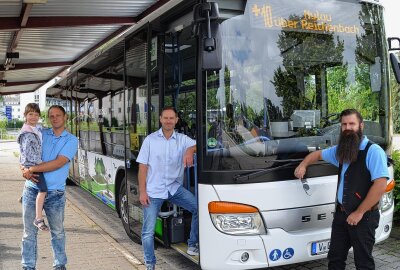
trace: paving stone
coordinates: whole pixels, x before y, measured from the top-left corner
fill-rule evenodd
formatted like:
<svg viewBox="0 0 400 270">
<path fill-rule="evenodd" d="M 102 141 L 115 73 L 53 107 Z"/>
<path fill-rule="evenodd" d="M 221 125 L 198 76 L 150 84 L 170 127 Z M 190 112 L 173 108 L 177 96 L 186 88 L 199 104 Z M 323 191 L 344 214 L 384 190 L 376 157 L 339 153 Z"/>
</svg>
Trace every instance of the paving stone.
<svg viewBox="0 0 400 270">
<path fill-rule="evenodd" d="M 106 207 L 101 213 L 101 217 L 96 219 L 96 223 L 90 221 L 95 219 L 90 211 L 86 212 L 80 211 L 85 208 L 78 203 L 74 196 L 81 196 L 71 188 L 67 193 L 67 202 L 65 216 L 65 225 L 67 240 L 68 270 L 102 270 L 119 269 L 123 270 L 134 269 L 144 270 L 142 247 L 128 238 L 120 225 L 116 233 L 109 228 L 118 218 L 117 214 L 112 210 Z M 20 269 L 20 250 L 22 234 L 22 217 L 21 206 L 17 201 L 21 194 L 24 183 L 18 168 L 18 160 L 14 155 L 12 150 L 4 150 L 0 141 L 0 196 L 1 200 L 0 207 L 0 270 L 9 270 Z M 373 254 L 376 262 L 376 269 L 389 270 L 400 269 L 400 226 L 395 224 L 389 239 L 375 246 Z M 173 250 L 158 246 L 156 253 L 158 261 L 157 270 L 193 270 L 201 269 Z M 38 241 L 38 270 L 50 270 L 53 262 L 49 233 L 39 232 Z M 311 269 L 318 270 L 327 269 L 327 259 L 272 268 L 274 270 L 295 269 L 304 270 Z M 346 270 L 355 269 L 354 262 L 354 257 L 351 252 L 348 258 Z M 121 250 L 125 251 L 136 260 L 134 264 L 122 254 Z"/>
</svg>

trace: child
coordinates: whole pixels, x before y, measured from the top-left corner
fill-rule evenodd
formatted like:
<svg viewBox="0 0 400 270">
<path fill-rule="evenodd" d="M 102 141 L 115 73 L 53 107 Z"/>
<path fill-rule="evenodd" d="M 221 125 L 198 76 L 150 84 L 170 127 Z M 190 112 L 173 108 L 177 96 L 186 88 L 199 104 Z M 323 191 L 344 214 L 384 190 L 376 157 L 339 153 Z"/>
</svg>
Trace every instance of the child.
<svg viewBox="0 0 400 270">
<path fill-rule="evenodd" d="M 40 129 L 37 125 L 40 115 L 40 109 L 37 103 L 30 103 L 26 105 L 24 114 L 26 121 L 21 129 L 20 133 L 18 136 L 17 140 L 20 145 L 20 165 L 26 168 L 41 163 L 42 145 L 42 134 Z M 49 231 L 49 227 L 45 224 L 42 213 L 45 199 L 47 192 L 47 188 L 43 173 L 38 173 L 39 176 L 37 186 L 39 190 L 36 200 L 36 217 L 33 224 L 41 231 Z"/>
</svg>

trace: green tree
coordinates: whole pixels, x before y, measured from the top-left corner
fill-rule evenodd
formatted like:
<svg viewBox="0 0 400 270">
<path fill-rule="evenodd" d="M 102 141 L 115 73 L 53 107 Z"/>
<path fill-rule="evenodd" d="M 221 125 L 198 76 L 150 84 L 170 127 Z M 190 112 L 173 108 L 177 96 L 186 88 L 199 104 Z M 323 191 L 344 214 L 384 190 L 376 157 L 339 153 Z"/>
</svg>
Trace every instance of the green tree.
<svg viewBox="0 0 400 270">
<path fill-rule="evenodd" d="M 393 125 L 393 129 L 394 133 L 400 133 L 400 86 L 395 79 L 392 69 L 391 71 L 390 84 L 390 88 L 392 100 L 392 111 Z M 400 57 L 400 54 L 397 55 Z"/>
<path fill-rule="evenodd" d="M 398 221 L 400 220 L 400 183 L 398 182 L 397 182 L 394 190 L 395 204 L 394 214 L 394 218 L 397 222 Z M 400 175 L 400 151 L 397 150 L 392 153 L 392 158 L 394 162 L 394 179 L 399 179 Z"/>
<path fill-rule="evenodd" d="M 111 119 L 111 127 L 118 127 L 119 124 L 117 118 L 113 117 Z"/>
<path fill-rule="evenodd" d="M 274 74 L 272 83 L 275 87 L 277 95 L 282 98 L 283 118 L 289 118 L 295 109 L 320 109 L 321 99 L 321 93 L 317 91 L 317 86 L 312 92 L 312 85 L 306 86 L 305 82 L 315 82 L 307 75 L 312 75 L 316 77 L 321 76 L 327 68 L 338 66 L 343 64 L 343 60 L 344 42 L 334 37 L 333 33 L 325 33 L 298 31 L 282 30 L 277 43 L 283 58 L 283 67 L 278 67 Z M 313 20 L 310 18 L 300 17 L 292 15 L 287 19 L 292 21 Z"/>
<path fill-rule="evenodd" d="M 46 109 L 41 111 L 40 117 L 44 126 L 49 127 L 51 126 L 50 121 L 49 123 L 47 108 Z"/>
<path fill-rule="evenodd" d="M 21 128 L 23 126 L 24 122 L 23 120 L 15 119 L 12 120 L 7 123 L 7 128 Z"/>
<path fill-rule="evenodd" d="M 110 127 L 109 121 L 108 118 L 104 117 L 102 118 L 103 120 L 103 127 L 108 128 L 106 127 Z"/>
<path fill-rule="evenodd" d="M 1 120 L 0 121 L 0 130 L 4 130 L 2 131 L 6 130 L 7 124 L 8 123 L 7 119 L 3 119 Z"/>
</svg>

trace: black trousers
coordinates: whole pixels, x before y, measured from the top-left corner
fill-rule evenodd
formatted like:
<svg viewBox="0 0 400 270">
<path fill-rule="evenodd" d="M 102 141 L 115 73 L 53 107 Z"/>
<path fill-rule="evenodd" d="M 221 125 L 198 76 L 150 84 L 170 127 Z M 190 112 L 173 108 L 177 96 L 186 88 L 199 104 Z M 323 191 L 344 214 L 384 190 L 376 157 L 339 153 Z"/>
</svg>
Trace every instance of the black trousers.
<svg viewBox="0 0 400 270">
<path fill-rule="evenodd" d="M 344 212 L 338 209 L 334 215 L 334 219 L 332 225 L 330 248 L 328 255 L 328 270 L 344 270 L 346 266 L 346 260 L 350 248 L 353 247 L 354 257 L 356 269 L 375 269 L 375 264 L 372 255 L 373 246 L 375 242 L 375 231 L 379 224 L 380 215 L 378 210 L 370 211 L 366 212 L 360 222 L 355 226 L 350 226 L 346 221 L 348 215 Z"/>
</svg>

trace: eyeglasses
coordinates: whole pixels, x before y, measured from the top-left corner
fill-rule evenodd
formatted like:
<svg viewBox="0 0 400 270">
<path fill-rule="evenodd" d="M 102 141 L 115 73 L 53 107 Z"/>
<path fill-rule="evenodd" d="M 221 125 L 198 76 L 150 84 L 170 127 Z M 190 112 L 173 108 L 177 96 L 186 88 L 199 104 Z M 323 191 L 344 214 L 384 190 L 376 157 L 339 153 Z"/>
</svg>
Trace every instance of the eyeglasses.
<svg viewBox="0 0 400 270">
<path fill-rule="evenodd" d="M 301 182 L 304 190 L 307 195 L 311 196 L 312 194 L 312 192 L 309 185 L 307 180 L 304 178 L 300 180 L 302 181 Z"/>
</svg>

